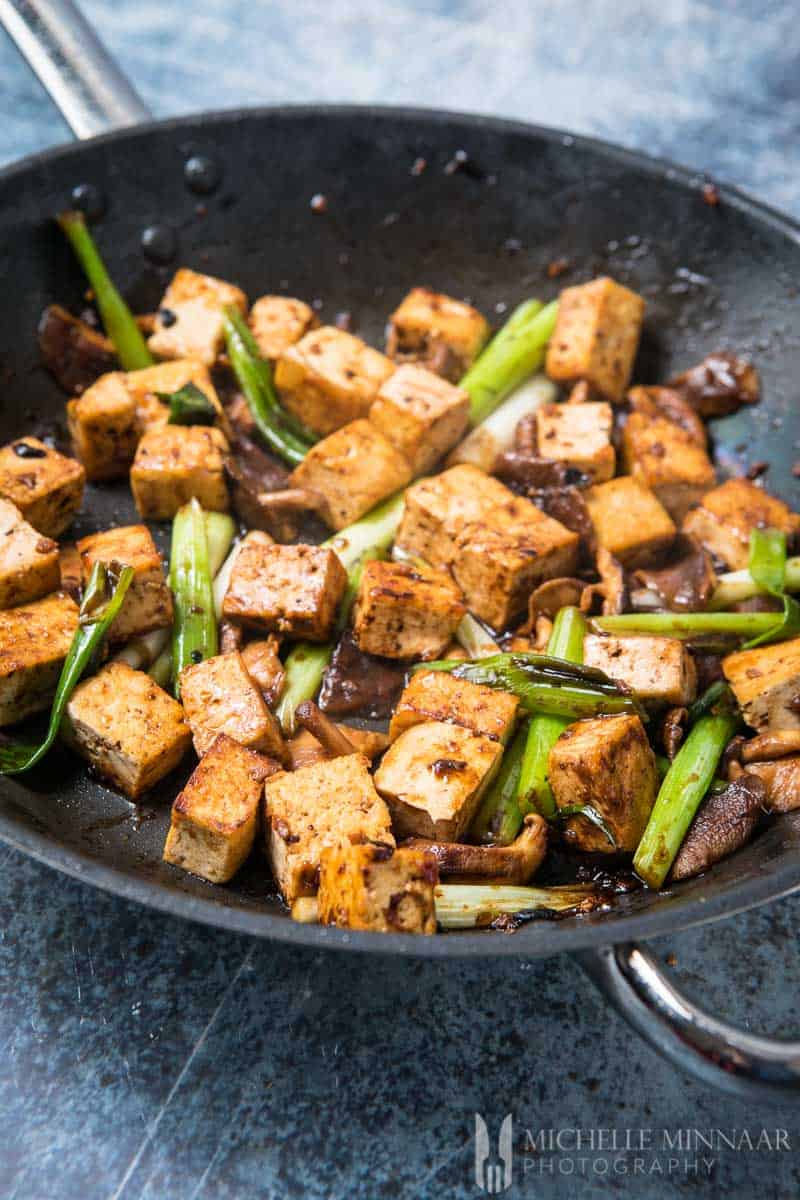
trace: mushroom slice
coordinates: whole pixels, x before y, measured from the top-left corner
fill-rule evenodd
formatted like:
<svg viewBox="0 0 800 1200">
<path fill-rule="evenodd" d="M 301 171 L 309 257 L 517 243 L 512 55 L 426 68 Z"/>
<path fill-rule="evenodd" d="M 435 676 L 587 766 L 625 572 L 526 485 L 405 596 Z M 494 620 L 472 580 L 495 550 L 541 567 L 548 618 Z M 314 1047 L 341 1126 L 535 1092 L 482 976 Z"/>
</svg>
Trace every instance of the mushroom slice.
<svg viewBox="0 0 800 1200">
<path fill-rule="evenodd" d="M 710 794 L 703 802 L 681 846 L 672 868 L 670 879 L 676 881 L 694 877 L 745 845 L 753 835 L 760 816 L 766 805 L 766 789 L 763 782 L 751 774 L 743 773 L 720 792 Z"/>
<path fill-rule="evenodd" d="M 548 837 L 547 824 L 537 813 L 526 816 L 520 835 L 508 846 L 485 846 L 454 842 L 438 842 L 420 838 L 409 839 L 402 844 L 411 848 L 430 851 L 436 859 L 441 876 L 456 876 L 463 881 L 501 880 L 510 884 L 525 885 L 533 876 L 545 857 Z"/>
</svg>

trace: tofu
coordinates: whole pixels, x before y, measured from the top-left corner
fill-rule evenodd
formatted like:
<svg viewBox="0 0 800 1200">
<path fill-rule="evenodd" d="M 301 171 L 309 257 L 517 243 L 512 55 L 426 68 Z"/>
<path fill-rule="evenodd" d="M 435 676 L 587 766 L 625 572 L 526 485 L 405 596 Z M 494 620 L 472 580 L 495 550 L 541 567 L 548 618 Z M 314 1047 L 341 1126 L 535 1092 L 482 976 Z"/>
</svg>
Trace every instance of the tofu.
<svg viewBox="0 0 800 1200">
<path fill-rule="evenodd" d="M 127 387 L 124 372 L 113 372 L 103 376 L 83 392 L 81 396 L 67 402 L 67 422 L 75 453 L 85 469 L 86 477 L 93 481 L 115 479 L 126 475 L 134 456 L 139 436 L 136 402 Z"/>
<path fill-rule="evenodd" d="M 466 609 L 459 590 L 446 573 L 406 564 L 374 560 L 364 565 L 353 611 L 353 628 L 356 641 L 363 652 L 394 659 L 427 660 L 438 658 L 449 643 Z"/>
<path fill-rule="evenodd" d="M 388 805 L 397 836 L 417 836 L 446 841 L 459 841 L 466 832 L 476 812 L 482 796 L 500 764 L 503 751 L 498 741 L 472 733 L 461 726 L 445 722 L 431 721 L 415 725 L 403 732 L 388 749 L 375 773 L 375 786 Z"/>
<path fill-rule="evenodd" d="M 438 867 L 434 855 L 429 852 L 407 848 L 394 849 L 390 846 L 345 843 L 325 850 L 321 855 L 318 901 L 320 923 L 353 929 L 430 935 L 436 932 L 435 887 L 438 880 Z"/>
<path fill-rule="evenodd" d="M 387 330 L 387 355 L 398 362 L 418 362 L 453 382 L 457 382 L 464 374 L 483 348 L 490 334 L 490 326 L 480 312 L 470 305 L 423 287 L 416 287 L 409 292 L 391 316 Z"/>
<path fill-rule="evenodd" d="M 148 340 L 149 349 L 159 357 L 167 359 L 193 358 L 208 366 L 214 363 L 223 346 L 223 309 L 228 306 L 236 307 L 243 315 L 247 310 L 247 297 L 241 289 L 224 281 L 182 267 L 176 272 L 161 301 L 156 319 L 156 329 Z"/>
<path fill-rule="evenodd" d="M 240 652 L 234 651 L 185 667 L 180 674 L 180 694 L 187 720 L 191 728 L 196 753 L 202 758 L 210 749 L 218 735 L 222 734 L 248 749 L 261 752 L 282 761 L 285 757 L 285 747 L 277 720 L 268 708 L 259 689 L 248 673 Z"/>
<path fill-rule="evenodd" d="M 66 595 L 53 595 L 34 603 L 0 612 L 0 726 L 13 724 L 34 713 L 48 709 L 52 702 L 62 667 L 78 625 L 78 605 Z"/>
<path fill-rule="evenodd" d="M 287 903 L 291 903 L 300 896 L 316 894 L 321 855 L 325 849 L 349 841 L 353 843 L 375 841 L 394 845 L 389 811 L 374 787 L 367 758 L 357 753 L 313 764 L 290 773 L 284 772 L 267 779 L 264 787 L 266 845 L 269 862 L 278 887 Z"/>
<path fill-rule="evenodd" d="M 755 775 L 764 783 L 767 793 L 767 806 L 770 812 L 785 812 L 797 810 L 800 806 L 800 756 L 794 755 L 771 761 L 749 763 L 746 768 L 747 773 Z"/>
<path fill-rule="evenodd" d="M 703 497 L 716 483 L 715 469 L 705 450 L 690 433 L 671 420 L 634 411 L 628 416 L 623 432 L 622 466 L 625 472 L 651 490 L 676 523 L 680 523 L 690 509 L 702 501 Z"/>
<path fill-rule="evenodd" d="M 593 486 L 583 493 L 599 544 L 628 569 L 653 562 L 672 544 L 677 528 L 669 514 L 654 494 L 640 482 L 628 476 L 620 476 L 605 483 Z"/>
<path fill-rule="evenodd" d="M 249 325 L 262 356 L 274 361 L 308 332 L 318 326 L 318 321 L 311 307 L 301 300 L 279 295 L 265 295 L 254 302 L 249 313 Z"/>
<path fill-rule="evenodd" d="M 35 437 L 27 436 L 0 448 L 0 496 L 15 505 L 25 520 L 38 532 L 48 538 L 58 538 L 69 525 L 81 506 L 86 476 L 83 466 L 74 459 L 61 454 Z"/>
<path fill-rule="evenodd" d="M 634 853 L 646 826 L 656 799 L 659 784 L 655 758 L 639 716 L 625 714 L 579 721 L 567 727 L 551 749 L 548 764 L 549 781 L 558 809 L 584 804 L 591 806 L 603 819 L 616 843 L 613 847 L 602 830 L 582 816 L 567 818 L 563 828 L 564 841 L 573 849 L 593 853 Z"/>
<path fill-rule="evenodd" d="M 610 404 L 603 402 L 546 404 L 539 407 L 535 414 L 538 452 L 540 458 L 563 463 L 598 483 L 611 479 L 615 472 L 616 455 L 612 443 L 613 413 Z"/>
<path fill-rule="evenodd" d="M 390 736 L 393 741 L 409 728 L 424 722 L 450 722 L 461 726 L 473 733 L 504 744 L 510 739 L 516 720 L 519 701 L 513 694 L 463 680 L 446 672 L 432 671 L 417 671 L 412 674 L 397 704 L 390 723 Z"/>
<path fill-rule="evenodd" d="M 723 672 L 735 695 L 747 724 L 758 730 L 800 729 L 800 636 L 786 641 L 739 651 L 728 655 L 722 661 Z"/>
<path fill-rule="evenodd" d="M 731 479 L 706 494 L 700 506 L 689 513 L 683 523 L 683 530 L 695 536 L 712 555 L 732 570 L 744 569 L 748 566 L 750 533 L 755 529 L 775 528 L 784 532 L 790 540 L 800 534 L 800 516 L 792 511 L 789 506 L 746 479 Z"/>
<path fill-rule="evenodd" d="M 208 426 L 162 425 L 146 432 L 139 443 L 130 475 L 131 488 L 139 514 L 146 520 L 167 520 L 173 518 L 181 506 L 193 498 L 197 499 L 205 510 L 226 512 L 230 505 L 224 470 L 225 457 L 228 451 L 228 442 L 221 430 Z"/>
<path fill-rule="evenodd" d="M 191 733 L 180 704 L 156 684 L 145 672 L 134 670 L 124 662 L 111 662 L 98 673 L 79 684 L 68 703 L 61 730 L 64 741 L 88 762 L 93 770 L 132 799 L 136 799 L 176 767 L 191 746 Z"/>
<path fill-rule="evenodd" d="M 585 380 L 593 391 L 609 402 L 620 403 L 624 398 L 630 379 L 641 335 L 645 304 L 642 297 L 607 277 L 602 277 L 585 284 L 565 289 L 560 293 L 556 325 L 547 349 L 546 372 L 553 380 L 569 385 Z"/>
<path fill-rule="evenodd" d="M 17 507 L 8 500 L 0 499 L 0 609 L 5 609 L 36 600 L 60 588 L 60 570 L 58 545 L 55 541 L 42 535 L 25 520 Z"/>
<path fill-rule="evenodd" d="M 251 852 L 255 838 L 264 780 L 278 769 L 276 764 L 221 733 L 216 737 L 173 804 L 170 827 L 163 851 L 165 861 L 214 883 L 227 883 L 237 872 Z"/>
<path fill-rule="evenodd" d="M 602 670 L 612 679 L 627 686 L 643 701 L 659 704 L 682 706 L 690 704 L 696 696 L 697 680 L 694 658 L 679 639 L 667 637 L 633 636 L 623 637 L 587 635 L 584 640 L 584 665 Z"/>
<path fill-rule="evenodd" d="M 335 551 L 319 546 L 265 544 L 259 541 L 247 541 L 236 558 L 223 601 L 223 615 L 257 628 L 315 641 L 329 640 L 347 583 L 347 575 Z"/>
<path fill-rule="evenodd" d="M 155 427 L 165 425 L 169 417 L 169 405 L 158 397 L 162 395 L 171 395 L 192 382 L 205 395 L 216 410 L 223 430 L 226 421 L 221 403 L 207 367 L 198 359 L 188 358 L 159 363 L 153 366 L 126 373 L 124 377 L 125 385 L 134 399 L 136 406 L 138 431 L 140 435 Z"/>
<path fill-rule="evenodd" d="M 307 333 L 297 342 L 283 351 L 276 364 L 275 380 L 283 405 L 314 432 L 325 436 L 358 418 L 366 417 L 381 386 L 395 368 L 390 360 L 355 336 L 330 326 L 324 326 Z"/>
<path fill-rule="evenodd" d="M 428 472 L 465 434 L 469 421 L 469 395 L 462 389 L 454 386 L 427 369 L 413 364 L 407 364 L 399 367 L 383 384 L 369 412 L 369 419 L 410 463 L 414 477 Z"/>
<path fill-rule="evenodd" d="M 278 653 L 281 641 L 274 635 L 270 635 L 266 638 L 253 640 L 242 648 L 241 653 L 246 670 L 262 694 L 268 705 L 274 704 L 279 698 L 283 689 L 285 674 L 284 668 Z"/>
<path fill-rule="evenodd" d="M 90 535 L 78 541 L 77 547 L 81 560 L 84 585 L 88 580 L 95 562 L 132 566 L 134 574 L 121 608 L 109 631 L 109 639 L 113 642 L 125 641 L 148 632 L 170 626 L 173 618 L 172 594 L 164 576 L 162 561 L 149 530 L 143 525 L 119 527 Z"/>
<path fill-rule="evenodd" d="M 291 486 L 310 489 L 323 499 L 321 514 L 328 525 L 335 530 L 341 529 L 357 520 L 382 500 L 405 486 L 412 478 L 411 467 L 405 458 L 374 424 L 364 418 L 351 422 L 315 444 L 289 477 Z"/>
</svg>

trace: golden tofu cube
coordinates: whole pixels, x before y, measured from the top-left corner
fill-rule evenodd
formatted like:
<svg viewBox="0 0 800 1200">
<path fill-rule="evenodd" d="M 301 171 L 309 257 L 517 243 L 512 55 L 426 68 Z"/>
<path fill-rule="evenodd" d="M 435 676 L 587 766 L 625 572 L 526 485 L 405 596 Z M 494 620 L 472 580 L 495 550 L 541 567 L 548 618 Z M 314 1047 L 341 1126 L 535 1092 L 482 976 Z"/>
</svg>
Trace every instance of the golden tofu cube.
<svg viewBox="0 0 800 1200">
<path fill-rule="evenodd" d="M 283 689 L 285 671 L 279 655 L 280 639 L 275 635 L 270 635 L 266 638 L 253 640 L 242 647 L 241 654 L 246 670 L 264 697 L 268 705 L 274 704 L 279 698 Z"/>
<path fill-rule="evenodd" d="M 457 554 L 456 538 L 466 525 L 481 521 L 491 509 L 505 504 L 514 496 L 502 483 L 470 464 L 463 464 L 451 468 L 433 477 L 424 479 L 412 485 L 406 492 L 403 515 L 395 543 L 408 554 L 419 557 L 434 567 L 449 568 Z"/>
<path fill-rule="evenodd" d="M 474 734 L 461 726 L 445 722 L 430 721 L 412 726 L 400 735 L 388 749 L 375 773 L 375 786 L 388 805 L 394 827 L 399 836 L 417 836 L 446 841 L 460 841 L 471 823 L 484 792 L 498 768 L 504 750 L 496 740 Z"/>
<path fill-rule="evenodd" d="M 0 612 L 0 727 L 15 723 L 32 714 L 50 708 L 62 668 L 78 625 L 78 606 L 66 595 L 53 595 L 32 604 Z"/>
<path fill-rule="evenodd" d="M 467 729 L 477 735 L 484 736 L 504 744 L 509 740 L 515 724 L 519 702 L 516 696 L 459 678 L 446 672 L 434 671 L 418 671 L 413 673 L 396 706 L 390 725 L 390 736 L 393 740 L 412 726 L 425 722 L 451 722 Z"/>
<path fill-rule="evenodd" d="M 618 403 L 623 400 L 629 382 L 641 335 L 645 304 L 642 297 L 606 276 L 585 284 L 565 289 L 560 294 L 556 326 L 548 346 L 546 361 L 546 373 L 556 381 L 570 384 L 585 380 L 603 399 Z"/>
<path fill-rule="evenodd" d="M 225 883 L 233 877 L 249 855 L 255 840 L 259 808 L 265 779 L 277 769 L 275 764 L 221 733 L 215 739 L 173 804 L 170 827 L 163 851 L 163 860 L 214 883 Z"/>
<path fill-rule="evenodd" d="M 126 475 L 133 459 L 139 436 L 136 403 L 125 383 L 125 376 L 121 371 L 103 375 L 78 398 L 70 400 L 67 405 L 67 424 L 76 455 L 85 468 L 86 476 L 91 481 L 113 479 Z"/>
<path fill-rule="evenodd" d="M 776 812 L 788 812 L 800 808 L 800 756 L 795 755 L 775 760 L 749 763 L 746 768 L 747 773 L 755 775 L 764 783 L 767 794 L 766 798 L 769 811 Z"/>
<path fill-rule="evenodd" d="M 699 507 L 688 513 L 683 523 L 683 530 L 694 535 L 713 556 L 734 571 L 748 566 L 750 534 L 755 529 L 774 528 L 783 531 L 790 540 L 800 534 L 800 515 L 795 513 L 782 501 L 772 496 L 752 482 L 739 478 L 729 480 L 713 490 L 706 493 Z"/>
<path fill-rule="evenodd" d="M 394 849 L 391 845 L 355 844 L 347 842 L 324 850 L 321 856 L 318 901 L 319 921 L 323 923 L 352 929 L 421 934 L 436 933 L 435 890 L 438 879 L 438 867 L 434 855 L 429 852 L 408 848 Z"/>
<path fill-rule="evenodd" d="M 295 469 L 290 478 L 291 485 L 315 491 L 325 503 L 321 513 L 328 525 L 337 531 L 354 522 L 381 501 L 407 484 L 413 475 L 409 463 L 376 426 L 364 418 L 351 422 L 312 446 L 303 461 Z"/>
<path fill-rule="evenodd" d="M 470 305 L 423 287 L 418 287 L 411 290 L 391 316 L 387 331 L 387 355 L 398 362 L 418 362 L 452 382 L 456 382 L 464 375 L 487 341 L 490 333 L 490 326 L 480 312 Z"/>
<path fill-rule="evenodd" d="M 692 507 L 701 502 L 704 495 L 715 485 L 716 479 L 714 468 L 704 448 L 700 447 L 693 436 L 671 420 L 634 411 L 628 417 L 623 433 L 623 469 L 632 477 L 650 489 L 674 520 L 680 523 Z"/>
<path fill-rule="evenodd" d="M 536 426 L 538 453 L 542 458 L 563 463 L 598 483 L 612 478 L 615 471 L 615 452 L 611 441 L 613 418 L 611 406 L 604 401 L 570 404 L 544 404 L 536 412 Z"/>
<path fill-rule="evenodd" d="M 601 670 L 612 679 L 629 687 L 640 699 L 654 703 L 684 706 L 692 702 L 696 696 L 697 680 L 694 658 L 679 639 L 667 637 L 633 636 L 623 637 L 587 635 L 584 640 L 584 664 Z"/>
<path fill-rule="evenodd" d="M 276 360 L 310 330 L 318 327 L 318 321 L 311 307 L 301 300 L 279 295 L 266 295 L 255 301 L 250 310 L 249 324 L 261 354 L 265 359 Z"/>
<path fill-rule="evenodd" d="M 745 721 L 755 729 L 800 729 L 800 636 L 787 641 L 735 652 L 725 657 L 722 663 L 723 671 L 741 708 Z"/>
<path fill-rule="evenodd" d="M 380 656 L 399 659 L 428 660 L 438 658 L 448 644 L 466 610 L 460 591 L 446 573 L 407 564 L 374 560 L 364 565 L 353 612 L 354 636 L 361 650 Z"/>
<path fill-rule="evenodd" d="M 226 512 L 230 505 L 224 470 L 225 457 L 228 451 L 228 444 L 224 434 L 216 427 L 166 425 L 148 430 L 141 439 L 130 474 L 130 483 L 137 509 L 142 517 L 149 520 L 170 520 L 184 504 L 195 497 L 205 510 Z"/>
<path fill-rule="evenodd" d="M 391 442 L 410 464 L 414 477 L 426 473 L 461 439 L 467 429 L 469 418 L 469 395 L 462 389 L 454 386 L 425 368 L 408 364 L 399 367 L 383 384 L 369 412 L 369 419 Z"/>
<path fill-rule="evenodd" d="M 579 721 L 570 725 L 558 739 L 550 752 L 548 767 L 549 780 L 558 809 L 581 805 L 590 806 L 602 819 L 615 842 L 613 846 L 603 830 L 583 816 L 568 817 L 563 829 L 564 840 L 574 849 L 595 853 L 635 852 L 648 821 L 658 792 L 658 776 L 654 754 L 639 716 L 626 714 Z"/>
<path fill-rule="evenodd" d="M 156 684 L 145 672 L 134 670 L 125 663 L 115 661 L 78 685 L 68 703 L 61 731 L 64 740 L 85 759 L 97 773 L 132 799 L 138 798 L 178 765 L 190 747 L 191 733 L 180 704 Z"/>
<path fill-rule="evenodd" d="M 207 365 L 212 365 L 220 352 L 223 342 L 223 309 L 231 305 L 243 314 L 247 311 L 247 297 L 240 288 L 219 279 L 182 268 L 176 272 L 161 301 L 156 319 L 156 329 L 148 341 L 149 348 L 157 356 L 168 359 L 194 358 Z"/>
<path fill-rule="evenodd" d="M 62 455 L 36 438 L 28 435 L 0 449 L 0 496 L 16 505 L 23 517 L 35 530 L 49 538 L 58 538 L 68 526 L 81 505 L 86 475 L 83 466 L 74 459 Z"/>
<path fill-rule="evenodd" d="M 88 581 L 95 562 L 114 563 L 133 567 L 134 574 L 120 611 L 113 623 L 109 635 L 110 640 L 118 642 L 158 629 L 170 627 L 173 617 L 172 595 L 164 575 L 161 558 L 149 530 L 143 525 L 117 527 L 90 535 L 78 541 L 77 548 L 81 558 L 84 584 Z"/>
<path fill-rule="evenodd" d="M 25 520 L 17 507 L 7 500 L 0 499 L 0 609 L 6 609 L 38 599 L 60 588 L 60 570 L 58 545 L 55 541 L 42 535 Z"/>
<path fill-rule="evenodd" d="M 265 544 L 259 541 L 247 541 L 235 561 L 223 602 L 223 615 L 255 627 L 315 641 L 325 641 L 329 639 L 347 583 L 347 574 L 334 551 L 323 547 L 304 545 Z"/>
<path fill-rule="evenodd" d="M 331 326 L 324 326 L 307 333 L 297 342 L 283 351 L 276 364 L 275 381 L 285 407 L 310 429 L 318 434 L 327 435 L 358 418 L 365 417 L 381 386 L 395 368 L 390 360 L 355 336 Z"/>
<path fill-rule="evenodd" d="M 221 403 L 207 367 L 199 360 L 190 358 L 164 362 L 124 374 L 125 384 L 135 401 L 137 413 L 137 423 L 140 435 L 155 427 L 165 425 L 169 417 L 169 405 L 160 399 L 160 395 L 171 395 L 191 383 L 201 391 L 217 411 L 220 424 L 225 428 L 225 419 Z"/>
<path fill-rule="evenodd" d="M 599 544 L 628 568 L 646 565 L 656 559 L 671 545 L 677 530 L 669 514 L 654 494 L 640 482 L 628 476 L 621 476 L 605 483 L 596 485 L 586 490 L 584 496 Z"/>
<path fill-rule="evenodd" d="M 200 758 L 207 753 L 218 735 L 223 734 L 243 746 L 281 760 L 285 757 L 285 747 L 277 720 L 268 708 L 259 689 L 248 673 L 240 653 L 234 650 L 185 667 L 180 674 L 180 694 L 187 720 L 191 728 L 196 752 Z"/>
<path fill-rule="evenodd" d="M 374 788 L 367 757 L 357 753 L 271 776 L 265 783 L 265 826 L 268 858 L 277 884 L 285 900 L 290 903 L 300 896 L 316 894 L 321 854 L 325 849 L 344 841 L 363 842 L 375 841 L 394 845 L 389 810 Z"/>
</svg>

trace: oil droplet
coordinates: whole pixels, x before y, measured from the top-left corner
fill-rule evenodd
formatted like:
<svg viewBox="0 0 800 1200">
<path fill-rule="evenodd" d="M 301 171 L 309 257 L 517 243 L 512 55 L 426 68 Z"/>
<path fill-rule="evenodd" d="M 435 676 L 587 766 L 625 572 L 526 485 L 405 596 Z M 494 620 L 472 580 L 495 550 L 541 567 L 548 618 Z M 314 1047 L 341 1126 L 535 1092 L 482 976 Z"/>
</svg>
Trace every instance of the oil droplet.
<svg viewBox="0 0 800 1200">
<path fill-rule="evenodd" d="M 104 214 L 106 209 L 105 197 L 96 186 L 88 183 L 82 183 L 73 188 L 71 194 L 71 201 L 74 208 L 84 214 L 88 220 L 93 221 L 99 220 Z"/>
<path fill-rule="evenodd" d="M 194 155 L 186 161 L 184 168 L 184 175 L 185 181 L 190 190 L 198 194 L 209 194 L 215 190 L 219 184 L 222 174 L 221 169 L 215 161 L 203 155 Z"/>
<path fill-rule="evenodd" d="M 177 249 L 177 241 L 175 233 L 168 225 L 152 225 L 145 229 L 141 238 L 141 244 L 143 252 L 150 261 L 158 265 L 168 264 L 174 257 Z"/>
</svg>

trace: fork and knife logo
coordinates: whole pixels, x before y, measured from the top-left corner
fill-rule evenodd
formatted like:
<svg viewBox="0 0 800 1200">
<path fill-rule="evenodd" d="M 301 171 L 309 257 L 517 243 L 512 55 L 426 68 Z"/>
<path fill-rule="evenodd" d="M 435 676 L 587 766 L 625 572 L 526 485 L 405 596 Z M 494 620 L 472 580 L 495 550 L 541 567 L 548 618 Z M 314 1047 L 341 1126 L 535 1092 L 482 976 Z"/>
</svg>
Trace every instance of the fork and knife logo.
<svg viewBox="0 0 800 1200">
<path fill-rule="evenodd" d="M 497 1146 L 497 1156 L 492 1154 L 489 1132 L 485 1120 L 480 1114 L 475 1113 L 475 1179 L 478 1189 L 492 1196 L 510 1188 L 513 1176 L 513 1119 L 511 1113 L 507 1114 L 500 1125 Z"/>
</svg>

